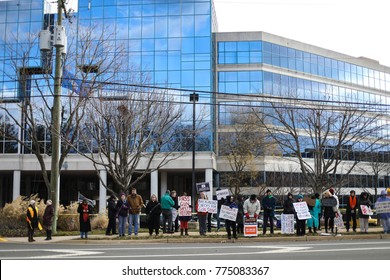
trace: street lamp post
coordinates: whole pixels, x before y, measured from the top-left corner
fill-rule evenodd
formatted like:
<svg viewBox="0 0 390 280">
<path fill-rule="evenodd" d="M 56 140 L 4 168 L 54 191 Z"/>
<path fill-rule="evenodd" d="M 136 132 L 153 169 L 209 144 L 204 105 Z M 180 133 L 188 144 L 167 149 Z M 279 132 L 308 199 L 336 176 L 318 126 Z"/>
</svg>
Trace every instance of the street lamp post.
<svg viewBox="0 0 390 280">
<path fill-rule="evenodd" d="M 192 134 L 192 205 L 193 211 L 195 211 L 195 207 L 196 185 L 195 166 L 195 148 L 196 141 L 195 136 L 195 132 L 196 126 L 195 128 L 196 108 L 196 103 L 199 99 L 199 95 L 195 93 L 191 94 L 190 95 L 190 101 L 192 101 L 193 105 L 193 115 Z"/>
</svg>

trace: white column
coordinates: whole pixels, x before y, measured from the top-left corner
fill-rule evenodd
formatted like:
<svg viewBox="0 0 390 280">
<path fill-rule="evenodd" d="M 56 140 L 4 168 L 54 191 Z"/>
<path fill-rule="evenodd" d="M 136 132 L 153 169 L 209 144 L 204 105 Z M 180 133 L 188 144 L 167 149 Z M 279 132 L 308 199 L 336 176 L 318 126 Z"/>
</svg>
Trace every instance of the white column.
<svg viewBox="0 0 390 280">
<path fill-rule="evenodd" d="M 167 189 L 167 172 L 162 172 L 160 173 L 161 177 L 161 196 L 164 195 Z"/>
<path fill-rule="evenodd" d="M 13 173 L 13 200 L 14 200 L 20 196 L 20 192 L 21 176 L 21 171 L 19 170 L 15 170 Z"/>
<path fill-rule="evenodd" d="M 99 214 L 105 214 L 106 210 L 106 203 L 107 191 L 105 187 L 104 186 L 105 183 L 106 186 L 107 184 L 107 171 L 105 170 L 100 170 L 100 174 L 101 180 L 99 180 Z"/>
<path fill-rule="evenodd" d="M 151 175 L 150 191 L 150 195 L 155 194 L 158 198 L 158 171 L 156 170 L 152 172 L 151 171 L 150 177 Z M 146 199 L 149 200 L 149 198 Z"/>
<path fill-rule="evenodd" d="M 210 191 L 205 194 L 208 196 L 209 200 L 212 200 L 213 194 L 213 169 L 206 169 L 205 172 L 205 182 L 209 182 L 210 190 Z"/>
</svg>

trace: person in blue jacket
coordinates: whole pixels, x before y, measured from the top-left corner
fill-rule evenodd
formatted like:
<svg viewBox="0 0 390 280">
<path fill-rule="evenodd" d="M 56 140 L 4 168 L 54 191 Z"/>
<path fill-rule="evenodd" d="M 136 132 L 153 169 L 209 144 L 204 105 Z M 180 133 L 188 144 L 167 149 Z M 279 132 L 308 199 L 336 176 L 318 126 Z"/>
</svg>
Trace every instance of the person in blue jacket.
<svg viewBox="0 0 390 280">
<path fill-rule="evenodd" d="M 231 227 L 233 231 L 233 238 L 238 240 L 236 223 L 237 218 L 235 221 L 233 221 L 226 219 L 225 222 L 226 231 L 228 236 L 228 239 L 231 239 L 232 236 L 231 231 Z M 234 196 L 227 196 L 226 200 L 224 205 L 225 205 L 231 208 L 235 208 L 238 209 L 238 206 L 235 201 Z"/>
<path fill-rule="evenodd" d="M 310 198 L 315 199 L 315 205 L 311 207 L 309 207 L 309 211 L 312 217 L 310 217 L 312 218 L 307 220 L 307 224 L 309 231 L 309 233 L 312 233 L 314 230 L 314 233 L 316 233 L 319 226 L 319 218 L 318 218 L 321 211 L 321 203 L 319 199 L 316 197 L 319 197 L 319 194 L 317 193 Z"/>
<path fill-rule="evenodd" d="M 378 216 L 380 219 L 381 224 L 384 230 L 385 235 L 390 233 L 390 212 L 387 213 L 382 213 L 378 214 Z M 390 201 L 390 197 L 385 195 L 389 194 L 390 196 L 390 190 L 389 188 L 387 192 L 384 190 L 381 191 L 381 195 L 377 200 L 376 202 L 383 202 Z"/>
</svg>

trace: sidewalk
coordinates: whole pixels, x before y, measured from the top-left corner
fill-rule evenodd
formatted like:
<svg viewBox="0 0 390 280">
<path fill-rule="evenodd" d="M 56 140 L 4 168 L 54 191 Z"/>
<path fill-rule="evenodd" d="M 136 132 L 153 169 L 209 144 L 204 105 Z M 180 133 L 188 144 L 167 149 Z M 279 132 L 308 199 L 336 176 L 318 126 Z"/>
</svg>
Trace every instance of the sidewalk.
<svg viewBox="0 0 390 280">
<path fill-rule="evenodd" d="M 156 238 L 155 236 L 150 237 L 147 232 L 141 232 L 137 236 L 131 235 L 133 236 L 118 237 L 118 235 L 107 236 L 103 234 L 92 234 L 88 235 L 88 239 L 81 239 L 79 235 L 65 236 L 53 236 L 53 239 L 49 241 L 44 240 L 46 236 L 41 236 L 33 237 L 36 241 L 30 244 L 66 243 L 83 243 L 87 244 L 116 243 L 197 243 L 216 243 L 227 242 L 231 243 L 258 242 L 294 242 L 299 241 L 342 240 L 365 239 L 390 239 L 390 234 L 383 234 L 383 231 L 381 227 L 377 227 L 373 228 L 370 228 L 368 234 L 362 234 L 358 232 L 352 232 L 346 233 L 345 229 L 340 230 L 337 235 L 325 235 L 318 231 L 318 235 L 308 234 L 304 236 L 288 235 L 281 235 L 279 230 L 273 235 L 268 234 L 262 235 L 259 230 L 259 235 L 256 237 L 249 237 L 239 236 L 239 239 L 233 239 L 229 240 L 224 230 L 217 232 L 214 230 L 206 236 L 200 236 L 198 232 L 189 232 L 190 236 L 180 236 L 179 232 L 172 234 L 160 234 L 160 236 Z M 0 244 L 4 242 L 15 243 L 29 243 L 27 237 L 0 237 Z"/>
</svg>

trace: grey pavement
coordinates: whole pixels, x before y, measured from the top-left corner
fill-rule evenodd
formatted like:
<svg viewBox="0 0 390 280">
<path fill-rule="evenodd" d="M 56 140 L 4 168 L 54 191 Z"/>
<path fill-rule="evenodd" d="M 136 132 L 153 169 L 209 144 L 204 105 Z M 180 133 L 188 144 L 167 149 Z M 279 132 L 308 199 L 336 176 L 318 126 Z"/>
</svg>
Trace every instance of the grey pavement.
<svg viewBox="0 0 390 280">
<path fill-rule="evenodd" d="M 133 236 L 118 237 L 118 235 L 113 235 L 109 236 L 102 234 L 93 234 L 93 230 L 88 236 L 88 239 L 81 239 L 79 235 L 57 236 L 53 236 L 52 240 L 48 241 L 44 240 L 46 236 L 36 236 L 34 244 L 61 243 L 77 242 L 78 243 L 103 243 L 117 242 L 121 243 L 125 242 L 134 243 L 205 243 L 236 242 L 238 241 L 233 239 L 229 240 L 227 239 L 225 230 L 221 230 L 217 233 L 214 228 L 213 231 L 205 236 L 200 236 L 198 232 L 189 232 L 189 236 L 182 236 L 177 232 L 173 234 L 160 234 L 160 236 L 156 238 L 155 236 L 150 237 L 147 232 L 141 232 L 137 236 L 131 235 Z M 319 231 L 317 235 L 307 233 L 305 236 L 287 235 L 280 234 L 280 231 L 275 231 L 274 235 L 267 234 L 262 236 L 260 229 L 258 237 L 249 237 L 239 236 L 239 242 L 285 242 L 304 241 L 337 240 L 371 239 L 390 239 L 390 234 L 384 234 L 381 227 L 369 228 L 369 234 L 361 234 L 359 231 L 346 233 L 345 229 L 340 230 L 337 235 L 325 234 Z M 27 237 L 0 237 L 0 245 L 2 242 L 15 243 L 29 243 Z"/>
</svg>

